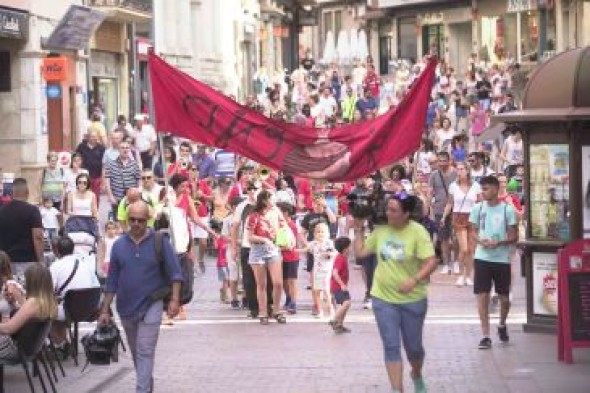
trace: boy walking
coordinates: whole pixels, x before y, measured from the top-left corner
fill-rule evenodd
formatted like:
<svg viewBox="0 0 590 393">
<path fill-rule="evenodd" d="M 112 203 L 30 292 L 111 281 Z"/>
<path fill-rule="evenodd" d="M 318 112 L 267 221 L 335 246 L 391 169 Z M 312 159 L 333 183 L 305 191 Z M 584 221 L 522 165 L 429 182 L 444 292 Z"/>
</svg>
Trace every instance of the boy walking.
<svg viewBox="0 0 590 393">
<path fill-rule="evenodd" d="M 335 259 L 330 284 L 330 288 L 335 302 L 338 306 L 334 318 L 330 323 L 333 329 L 336 334 L 348 333 L 352 330 L 344 326 L 344 320 L 351 304 L 351 298 L 348 289 L 349 275 L 348 258 L 351 242 L 349 238 L 345 237 L 340 237 L 335 240 L 334 244 L 338 254 Z"/>
<path fill-rule="evenodd" d="M 499 340 L 503 343 L 507 343 L 509 339 L 506 325 L 506 321 L 510 307 L 509 295 L 511 284 L 511 275 L 510 256 L 511 250 L 518 237 L 516 215 L 513 206 L 498 200 L 499 182 L 497 178 L 492 176 L 485 176 L 480 181 L 481 191 L 484 201 L 474 206 L 471 212 L 469 220 L 473 228 L 472 241 L 477 244 L 474 263 L 474 292 L 477 297 L 478 310 L 483 337 L 480 342 L 478 349 L 491 349 L 492 342 L 490 335 L 489 310 L 490 292 L 493 283 L 500 302 L 500 319 L 498 329 Z"/>
</svg>

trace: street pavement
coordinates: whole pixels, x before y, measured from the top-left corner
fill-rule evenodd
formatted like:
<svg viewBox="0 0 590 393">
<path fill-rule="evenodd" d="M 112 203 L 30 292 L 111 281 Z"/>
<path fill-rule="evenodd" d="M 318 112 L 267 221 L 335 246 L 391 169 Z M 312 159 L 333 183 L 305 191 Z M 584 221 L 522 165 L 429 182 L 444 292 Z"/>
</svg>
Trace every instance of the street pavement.
<svg viewBox="0 0 590 393">
<path fill-rule="evenodd" d="M 214 261 L 209 257 L 206 272 L 195 279 L 195 296 L 188 308 L 189 318 L 185 321 L 178 321 L 171 327 L 162 327 L 158 346 L 155 373 L 155 392 L 167 392 L 322 393 L 385 393 L 390 391 L 383 364 L 382 349 L 372 311 L 362 309 L 363 284 L 359 270 L 351 268 L 351 290 L 354 302 L 347 325 L 352 329 L 352 333 L 338 336 L 333 334 L 326 321 L 311 318 L 310 292 L 305 289 L 307 278 L 302 274 L 298 315 L 289 317 L 286 326 L 275 323 L 265 326 L 246 318 L 245 310 L 235 311 L 220 302 Z M 494 347 L 488 351 L 477 350 L 480 334 L 474 296 L 469 287 L 459 288 L 454 286 L 455 277 L 435 273 L 430 286 L 429 310 L 424 333 L 427 354 L 424 375 L 430 392 L 488 393 L 586 393 L 590 392 L 590 350 L 578 350 L 573 365 L 558 364 L 556 356 L 556 337 L 551 335 L 523 333 L 522 326 L 525 316 L 524 280 L 517 276 L 514 294 L 514 304 L 509 321 L 510 344 L 502 347 L 494 335 Z M 83 372 L 69 360 L 65 363 L 67 376 L 59 381 L 57 388 L 61 393 L 133 392 L 135 376 L 129 353 L 122 353 L 119 362 L 106 366 L 90 366 Z M 10 367 L 5 370 L 5 392 L 28 392 L 22 367 Z M 411 385 L 406 367 L 406 390 L 412 392 Z M 92 330 L 93 325 L 83 325 L 81 335 Z M 493 332 L 497 319 L 497 311 L 493 320 Z"/>
</svg>

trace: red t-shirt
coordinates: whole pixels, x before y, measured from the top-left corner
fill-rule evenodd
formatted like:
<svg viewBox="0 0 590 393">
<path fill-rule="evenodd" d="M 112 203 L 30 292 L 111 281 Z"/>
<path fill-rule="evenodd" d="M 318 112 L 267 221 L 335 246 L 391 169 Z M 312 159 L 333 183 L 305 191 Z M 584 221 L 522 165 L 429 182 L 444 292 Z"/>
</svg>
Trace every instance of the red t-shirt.
<svg viewBox="0 0 590 393">
<path fill-rule="evenodd" d="M 228 201 L 231 203 L 236 197 L 240 197 L 245 195 L 246 193 L 246 188 L 243 184 L 239 183 L 236 183 L 231 189 L 228 196 Z"/>
<path fill-rule="evenodd" d="M 348 285 L 349 279 L 349 271 L 347 258 L 341 254 L 338 254 L 335 259 L 333 269 L 333 271 L 337 271 L 341 279 L 344 284 Z M 341 290 L 340 286 L 335 280 L 332 275 L 330 279 L 330 289 L 332 293 L 337 292 Z"/>
<path fill-rule="evenodd" d="M 305 208 L 311 211 L 313 208 L 312 195 L 310 183 L 308 179 L 302 178 L 298 178 L 296 181 L 296 185 L 298 196 L 303 194 L 304 200 L 304 204 Z"/>
<path fill-rule="evenodd" d="M 350 192 L 351 192 L 352 188 L 352 183 L 348 182 L 342 184 L 342 188 L 341 189 L 336 196 L 338 199 L 339 213 L 343 216 L 347 214 L 348 214 L 348 201 L 347 197 Z"/>
<path fill-rule="evenodd" d="M 294 249 L 292 250 L 281 250 L 283 262 L 288 263 L 296 262 L 299 261 L 299 253 Z M 298 235 L 297 227 L 294 221 L 289 219 L 288 224 L 288 225 L 292 232 L 295 238 L 296 240 Z"/>
<path fill-rule="evenodd" d="M 212 190 L 207 179 L 201 179 L 198 183 L 198 188 L 203 194 L 203 195 L 208 197 L 212 196 Z M 197 212 L 200 217 L 208 217 L 208 203 L 204 198 L 200 198 L 201 203 L 198 207 Z"/>
<path fill-rule="evenodd" d="M 276 236 L 275 230 L 268 219 L 262 214 L 258 212 L 254 212 L 249 215 L 247 223 L 247 230 L 252 230 L 254 235 L 269 239 L 270 240 L 274 240 Z"/>
<path fill-rule="evenodd" d="M 228 243 L 227 239 L 226 239 L 221 236 L 217 239 L 216 243 L 217 253 L 217 259 L 216 266 L 219 267 L 227 267 L 228 265 L 226 254 Z"/>
</svg>

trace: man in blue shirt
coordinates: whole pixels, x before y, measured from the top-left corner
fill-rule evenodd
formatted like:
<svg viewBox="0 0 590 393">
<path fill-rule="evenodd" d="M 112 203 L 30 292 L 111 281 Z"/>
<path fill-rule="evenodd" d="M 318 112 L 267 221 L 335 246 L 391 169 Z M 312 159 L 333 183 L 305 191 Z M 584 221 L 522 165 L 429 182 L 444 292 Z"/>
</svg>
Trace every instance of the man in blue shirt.
<svg viewBox="0 0 590 393">
<path fill-rule="evenodd" d="M 512 205 L 500 202 L 498 198 L 499 182 L 495 176 L 485 176 L 480 179 L 481 193 L 484 201 L 475 205 L 472 210 L 469 219 L 473 229 L 472 242 L 477 244 L 474 259 L 474 292 L 477 296 L 478 310 L 483 337 L 478 345 L 479 349 L 491 349 L 492 342 L 490 338 L 489 306 L 492 281 L 500 302 L 500 319 L 498 329 L 499 340 L 503 343 L 507 343 L 509 339 L 506 326 L 506 321 L 510 307 L 509 297 L 511 282 L 510 252 L 518 238 L 516 213 Z"/>
<path fill-rule="evenodd" d="M 363 119 L 367 119 L 367 113 L 372 112 L 376 113 L 378 106 L 376 101 L 372 94 L 371 90 L 367 88 L 364 91 L 364 96 L 356 102 L 357 111 L 358 109 L 362 115 Z"/>
<path fill-rule="evenodd" d="M 196 152 L 193 156 L 193 163 L 196 168 L 198 168 L 199 174 L 199 178 L 204 179 L 215 176 L 216 165 L 214 160 L 208 152 L 207 146 L 203 145 L 199 145 Z"/>
<path fill-rule="evenodd" d="M 153 392 L 153 372 L 156 348 L 162 317 L 163 299 L 155 300 L 152 295 L 172 283 L 172 293 L 167 310 L 168 317 L 172 318 L 178 314 L 180 306 L 180 293 L 183 277 L 179 262 L 170 242 L 164 237 L 162 244 L 162 254 L 165 273 L 164 275 L 156 253 L 154 232 L 148 229 L 149 209 L 145 202 L 139 201 L 128 206 L 128 217 L 129 231 L 115 242 L 112 249 L 108 276 L 106 280 L 104 301 L 101 307 L 100 324 L 110 324 L 110 305 L 117 294 L 117 308 L 133 358 L 136 372 L 136 393 Z"/>
</svg>

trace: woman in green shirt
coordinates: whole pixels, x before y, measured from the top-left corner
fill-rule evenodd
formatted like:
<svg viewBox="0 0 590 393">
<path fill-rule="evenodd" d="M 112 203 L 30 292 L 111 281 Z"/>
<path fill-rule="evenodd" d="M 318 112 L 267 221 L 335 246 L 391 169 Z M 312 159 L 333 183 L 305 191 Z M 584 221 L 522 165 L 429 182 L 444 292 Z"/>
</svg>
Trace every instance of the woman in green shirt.
<svg viewBox="0 0 590 393">
<path fill-rule="evenodd" d="M 364 240 L 364 221 L 356 219 L 355 224 L 355 238 L 354 247 L 357 258 L 362 258 L 372 254 L 376 254 L 378 263 L 375 271 L 371 293 L 374 312 L 384 349 L 384 354 L 387 372 L 393 392 L 403 392 L 401 350 L 401 342 L 402 336 L 407 357 L 411 364 L 411 375 L 416 393 L 425 393 L 426 389 L 421 372 L 425 354 L 422 341 L 422 332 L 427 309 L 427 280 L 436 267 L 436 262 L 433 244 L 427 231 L 423 226 L 409 218 L 417 204 L 417 198 L 402 192 L 390 198 L 387 203 L 387 212 L 388 225 L 379 226 Z"/>
</svg>

